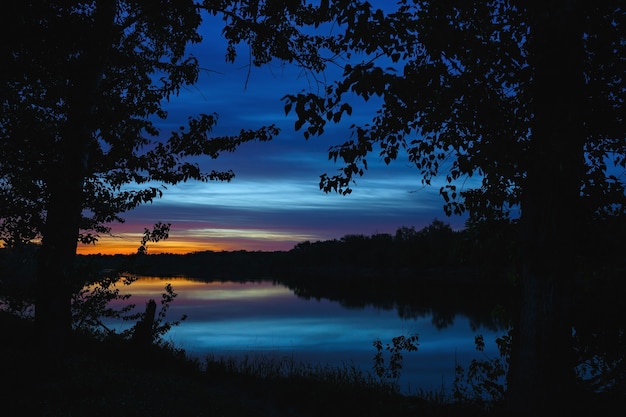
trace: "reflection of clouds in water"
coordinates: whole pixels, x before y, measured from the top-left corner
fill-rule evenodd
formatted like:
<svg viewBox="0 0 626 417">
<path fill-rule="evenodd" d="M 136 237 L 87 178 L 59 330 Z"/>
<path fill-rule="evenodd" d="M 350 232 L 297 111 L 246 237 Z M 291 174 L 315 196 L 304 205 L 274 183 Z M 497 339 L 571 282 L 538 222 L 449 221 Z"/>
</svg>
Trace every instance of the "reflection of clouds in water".
<svg viewBox="0 0 626 417">
<path fill-rule="evenodd" d="M 118 286 L 121 293 L 127 293 L 139 297 L 157 297 L 162 294 L 167 284 L 171 284 L 174 291 L 177 295 L 176 301 L 184 300 L 203 299 L 209 300 L 216 299 L 232 299 L 263 298 L 271 296 L 276 296 L 291 297 L 291 291 L 285 287 L 274 284 L 270 282 L 249 282 L 245 283 L 235 282 L 208 282 L 196 281 L 183 277 L 161 278 L 163 277 L 147 277 L 141 276 L 129 286 Z"/>
<path fill-rule="evenodd" d="M 192 293 L 186 295 L 186 299 L 207 300 L 225 300 L 260 299 L 271 297 L 291 297 L 291 292 L 285 287 L 262 285 L 264 286 L 256 286 L 253 284 L 249 284 L 245 286 L 241 285 L 240 287 L 195 289 Z"/>
</svg>

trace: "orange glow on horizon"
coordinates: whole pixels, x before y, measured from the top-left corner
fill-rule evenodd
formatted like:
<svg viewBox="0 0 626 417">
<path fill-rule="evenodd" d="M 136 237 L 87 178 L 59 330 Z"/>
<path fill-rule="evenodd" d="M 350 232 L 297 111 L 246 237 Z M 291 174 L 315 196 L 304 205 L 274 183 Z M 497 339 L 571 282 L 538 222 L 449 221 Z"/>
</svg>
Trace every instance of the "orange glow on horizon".
<svg viewBox="0 0 626 417">
<path fill-rule="evenodd" d="M 148 254 L 160 254 L 164 253 L 177 254 L 184 254 L 203 251 L 212 251 L 235 250 L 226 246 L 213 245 L 203 242 L 184 241 L 172 239 L 168 239 L 157 243 L 149 242 L 147 246 Z M 84 255 L 100 254 L 105 255 L 113 255 L 118 254 L 129 255 L 137 252 L 139 245 L 138 241 L 131 241 L 124 239 L 109 237 L 101 237 L 99 241 L 94 245 L 89 245 L 79 244 L 77 248 L 77 254 Z"/>
<path fill-rule="evenodd" d="M 293 249 L 294 242 L 285 241 L 281 242 L 274 241 L 252 240 L 240 238 L 226 238 L 214 239 L 210 242 L 206 239 L 202 239 L 190 237 L 178 238 L 171 236 L 167 239 L 157 242 L 147 242 L 147 254 L 185 254 L 206 251 L 237 251 L 241 250 L 256 251 L 265 251 L 288 250 Z M 141 237 L 134 234 L 126 234 L 115 236 L 101 236 L 95 245 L 78 244 L 77 255 L 118 255 L 128 255 L 136 253 L 139 246 Z"/>
</svg>

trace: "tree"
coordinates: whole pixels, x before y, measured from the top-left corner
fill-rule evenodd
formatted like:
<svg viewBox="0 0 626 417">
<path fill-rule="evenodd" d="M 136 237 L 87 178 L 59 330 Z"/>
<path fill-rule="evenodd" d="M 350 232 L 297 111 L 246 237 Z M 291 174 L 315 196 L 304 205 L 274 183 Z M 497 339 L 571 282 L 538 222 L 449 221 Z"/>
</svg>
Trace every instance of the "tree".
<svg viewBox="0 0 626 417">
<path fill-rule="evenodd" d="M 296 129 L 303 129 L 306 138 L 323 133 L 326 123 L 337 122 L 351 113 L 354 96 L 367 100 L 375 96 L 381 104 L 369 125 L 353 126 L 351 138 L 329 150 L 329 157 L 344 164 L 336 175 L 323 175 L 319 186 L 326 192 L 350 193 L 353 181 L 367 170 L 368 157 L 375 152 L 386 164 L 405 153 L 427 184 L 443 172 L 447 183 L 440 188 L 446 214 L 469 212 L 471 222 L 512 222 L 519 230 L 518 310 L 514 324 L 514 344 L 509 375 L 507 399 L 510 409 L 521 414 L 540 414 L 572 405 L 573 376 L 571 298 L 583 254 L 578 251 L 587 223 L 624 216 L 626 208 L 624 178 L 615 175 L 616 168 L 626 168 L 626 126 L 623 115 L 626 92 L 623 75 L 626 69 L 626 10 L 613 3 L 591 3 L 574 0 L 469 2 L 465 1 L 402 1 L 388 14 L 365 3 L 336 1 L 328 9 L 341 30 L 332 40 L 324 40 L 334 54 L 337 47 L 353 61 L 346 61 L 341 79 L 325 87 L 321 94 L 306 92 L 285 96 L 285 112 L 296 111 Z M 479 178 L 459 188 L 460 180 Z M 354 56 L 366 57 L 354 63 Z"/>
<path fill-rule="evenodd" d="M 162 184 L 173 184 L 188 180 L 230 180 L 235 173 L 228 171 L 205 171 L 186 157 L 203 155 L 213 159 L 247 141 L 271 139 L 278 131 L 273 125 L 230 137 L 211 137 L 210 133 L 218 117 L 214 114 L 190 115 L 187 125 L 168 135 L 159 131 L 157 122 L 167 117 L 166 104 L 183 86 L 196 82 L 200 69 L 199 62 L 186 51 L 189 44 L 200 42 L 201 5 L 193 1 L 103 0 L 78 2 L 13 0 L 5 5 L 1 24 L 3 72 L 0 76 L 0 95 L 2 106 L 0 126 L 0 238 L 8 246 L 19 246 L 31 241 L 39 241 L 35 321 L 42 351 L 46 358 L 59 358 L 65 352 L 71 324 L 71 296 L 83 283 L 75 277 L 74 262 L 78 242 L 95 243 L 99 235 L 110 232 L 109 222 L 122 221 L 123 212 L 162 196 Z"/>
</svg>

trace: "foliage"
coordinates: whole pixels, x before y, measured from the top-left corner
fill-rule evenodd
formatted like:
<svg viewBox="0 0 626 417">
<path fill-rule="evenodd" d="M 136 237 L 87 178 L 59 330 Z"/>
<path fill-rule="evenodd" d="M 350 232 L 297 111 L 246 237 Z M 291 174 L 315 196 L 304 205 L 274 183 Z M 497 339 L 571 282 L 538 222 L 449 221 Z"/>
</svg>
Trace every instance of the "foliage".
<svg viewBox="0 0 626 417">
<path fill-rule="evenodd" d="M 322 272 L 335 275 L 335 279 L 341 279 L 341 275 L 377 275 L 386 276 L 390 282 L 396 274 L 402 274 L 412 278 L 428 275 L 436 275 L 443 279 L 443 273 L 463 274 L 469 280 L 475 277 L 485 281 L 493 281 L 497 278 L 501 280 L 499 286 L 512 285 L 511 277 L 515 270 L 517 259 L 516 228 L 508 223 L 485 225 L 468 224 L 467 228 L 453 231 L 450 225 L 435 218 L 430 224 L 418 230 L 414 227 L 399 227 L 394 234 L 379 233 L 371 235 L 347 235 L 340 238 L 323 241 L 306 241 L 298 243 L 289 251 L 285 262 L 292 264 L 295 270 L 320 269 L 324 267 L 334 267 L 334 271 Z"/>
<path fill-rule="evenodd" d="M 163 341 L 163 336 L 168 333 L 171 328 L 179 325 L 181 321 L 186 320 L 187 316 L 183 315 L 179 320 L 173 321 L 166 321 L 166 314 L 170 306 L 177 294 L 175 293 L 171 284 L 167 283 L 165 287 L 165 291 L 162 293 L 160 303 L 161 306 L 153 325 L 152 334 L 153 343 L 161 345 L 168 345 Z"/>
<path fill-rule="evenodd" d="M 590 335 L 583 331 L 575 335 L 575 360 L 578 384 L 588 392 L 608 394 L 622 392 L 626 379 L 624 369 L 624 343 L 621 332 L 614 329 L 604 332 L 602 328 L 597 328 L 594 334 Z M 506 389 L 506 376 L 509 370 L 509 363 L 512 345 L 512 332 L 510 328 L 508 332 L 495 340 L 499 353 L 499 357 L 490 357 L 484 354 L 485 342 L 482 335 L 476 335 L 475 340 L 476 350 L 486 356 L 482 359 L 473 359 L 466 370 L 460 365 L 456 365 L 453 396 L 454 400 L 466 404 L 472 404 L 486 411 L 503 405 Z M 608 346 L 597 340 L 602 338 L 609 338 Z M 595 306 L 594 310 L 601 310 L 602 306 Z M 588 337 L 595 339 L 595 341 L 583 340 Z"/>
<path fill-rule="evenodd" d="M 463 403 L 471 403 L 482 409 L 488 410 L 503 403 L 506 390 L 505 380 L 508 370 L 511 345 L 511 331 L 495 340 L 499 353 L 499 357 L 492 358 L 485 355 L 484 359 L 473 359 L 466 372 L 461 365 L 456 365 L 453 398 L 457 401 Z M 485 342 L 482 335 L 476 335 L 475 340 L 476 351 L 484 353 Z"/>
<path fill-rule="evenodd" d="M 131 298 L 132 294 L 126 292 L 122 294 L 118 285 L 130 286 L 137 278 L 124 274 L 115 274 L 111 276 L 106 276 L 94 283 L 85 287 L 73 296 L 72 310 L 73 314 L 73 329 L 78 332 L 88 334 L 101 339 L 118 335 L 128 340 L 132 338 L 136 325 L 119 332 L 107 326 L 104 322 L 108 320 L 119 323 L 133 321 L 138 323 L 142 321 L 145 312 L 137 312 L 135 303 L 126 304 L 122 303 Z M 152 343 L 163 346 L 167 345 L 163 338 L 173 327 L 177 326 L 186 319 L 186 315 L 175 321 L 167 321 L 166 316 L 169 308 L 177 295 L 171 284 L 167 283 L 161 296 L 160 307 L 150 332 Z M 120 307 L 110 306 L 112 304 L 122 306 Z"/>
<path fill-rule="evenodd" d="M 461 231 L 456 232 L 451 229 L 450 225 L 436 218 L 428 225 L 418 231 L 413 227 L 400 227 L 394 235 L 379 233 L 368 236 L 364 235 L 346 235 L 338 239 L 312 242 L 307 241 L 296 244 L 290 252 L 298 264 L 330 264 L 353 265 L 365 268 L 370 267 L 387 267 L 391 266 L 399 268 L 406 267 L 413 268 L 446 267 L 459 266 L 465 263 L 469 258 L 463 257 L 465 232 Z"/>
<path fill-rule="evenodd" d="M 577 299 L 574 329 L 574 351 L 577 368 L 577 376 L 581 385 L 591 392 L 613 394 L 624 392 L 626 385 L 626 331 L 626 314 L 623 307 L 621 286 L 623 279 L 623 270 L 614 272 L 611 277 L 600 279 L 596 278 L 587 280 L 584 287 L 584 296 Z"/>
<path fill-rule="evenodd" d="M 380 106 L 369 124 L 352 126 L 352 138 L 329 150 L 329 158 L 344 164 L 337 175 L 323 175 L 319 186 L 325 191 L 351 193 L 351 183 L 368 168 L 368 156 L 378 148 L 378 157 L 387 164 L 404 154 L 421 175 L 425 184 L 435 184 L 441 171 L 446 172 L 444 184 L 440 186 L 447 213 L 457 213 L 468 209 L 472 218 L 486 220 L 508 218 L 519 203 L 528 167 L 533 162 L 528 150 L 532 141 L 534 112 L 532 102 L 534 69 L 530 66 L 529 32 L 535 21 L 531 9 L 510 1 L 480 2 L 436 2 L 403 0 L 393 12 L 377 9 L 369 3 L 355 3 L 337 14 L 340 31 L 334 38 L 342 40 L 341 50 L 348 58 L 343 67 L 343 78 L 325 87 L 321 94 L 309 93 L 290 94 L 285 97 L 285 112 L 296 111 L 296 129 L 303 129 L 306 138 L 321 134 L 326 124 L 338 121 L 350 114 L 351 102 L 356 96 L 366 100 L 379 96 Z M 584 115 L 588 123 L 585 146 L 587 173 L 581 185 L 583 200 L 590 205 L 588 215 L 615 215 L 624 211 L 624 182 L 610 170 L 611 164 L 626 168 L 623 119 L 617 116 L 625 92 L 620 77 L 624 70 L 624 48 L 623 35 L 624 13 L 620 8 L 586 5 L 585 10 L 585 57 L 583 65 L 587 80 L 584 91 L 590 111 Z M 478 177 L 478 181 L 463 181 L 463 187 L 458 187 L 456 180 Z M 601 115 L 597 109 L 607 109 L 607 115 Z M 362 62 L 350 58 L 364 56 Z"/>
<path fill-rule="evenodd" d="M 106 336 L 116 332 L 104 324 L 103 320 L 109 319 L 120 320 L 137 320 L 140 316 L 138 313 L 130 314 L 135 307 L 135 304 L 128 304 L 119 309 L 108 306 L 111 302 L 128 300 L 131 296 L 130 294 L 120 294 L 119 284 L 126 286 L 130 285 L 136 279 L 132 276 L 117 274 L 112 274 L 104 277 L 92 284 L 84 287 L 79 291 L 73 295 L 72 306 L 73 315 L 72 320 L 72 326 L 74 330 L 85 333 L 102 336 Z"/>
<path fill-rule="evenodd" d="M 40 239 L 45 232 L 46 214 L 52 193 L 57 192 L 58 181 L 68 181 L 71 170 L 81 169 L 82 194 L 80 200 L 82 211 L 79 239 L 83 242 L 95 243 L 99 234 L 110 232 L 110 222 L 123 221 L 120 214 L 161 196 L 165 185 L 190 180 L 231 180 L 233 171 L 206 170 L 187 157 L 203 155 L 213 159 L 247 141 L 271 139 L 279 131 L 273 126 L 263 127 L 256 131 L 243 130 L 236 136 L 211 137 L 210 133 L 218 118 L 216 114 L 189 115 L 188 123 L 177 131 L 160 132 L 159 122 L 168 118 L 166 103 L 184 87 L 197 81 L 201 63 L 187 51 L 188 46 L 201 40 L 198 30 L 201 20 L 200 5 L 191 1 L 171 2 L 154 8 L 152 1 L 120 1 L 77 2 L 71 8 L 54 1 L 39 6 L 32 2 L 12 1 L 21 18 L 16 20 L 9 12 L 3 19 L 3 37 L 13 41 L 3 43 L 2 56 L 5 69 L 0 77 L 2 108 L 0 136 L 0 194 L 6 203 L 0 209 L 0 239 L 9 245 Z"/>
<path fill-rule="evenodd" d="M 153 242 L 155 243 L 161 240 L 167 239 L 169 237 L 170 223 L 166 224 L 159 222 L 154 225 L 152 230 L 145 228 L 144 230 L 144 234 L 142 238 L 141 243 L 138 249 L 138 254 L 142 255 L 147 253 L 147 242 Z"/>
<path fill-rule="evenodd" d="M 592 392 L 611 393 L 621 393 L 626 385 L 626 365 L 624 357 L 625 344 L 623 333 L 612 334 L 607 335 L 615 345 L 613 348 L 608 348 L 604 345 L 605 341 L 600 342 L 600 346 L 596 345 L 584 345 L 577 347 L 576 353 L 584 360 L 577 365 L 577 376 L 582 382 L 584 386 Z"/>
<path fill-rule="evenodd" d="M 31 317 L 35 314 L 33 306 L 35 290 L 34 289 L 34 269 L 37 250 L 36 245 L 25 245 L 11 248 L 4 248 L 0 249 L 0 310 L 8 311 L 15 315 L 22 317 Z"/>
<path fill-rule="evenodd" d="M 386 385 L 393 390 L 397 391 L 399 389 L 398 384 L 398 380 L 401 374 L 403 359 L 403 352 L 413 352 L 418 350 L 418 342 L 419 336 L 416 334 L 408 336 L 402 335 L 392 338 L 392 343 L 385 346 L 383 351 L 383 342 L 379 339 L 374 340 L 373 345 L 376 351 L 373 368 L 376 375 L 379 379 L 382 385 Z M 388 352 L 389 356 L 386 361 L 384 351 Z"/>
</svg>

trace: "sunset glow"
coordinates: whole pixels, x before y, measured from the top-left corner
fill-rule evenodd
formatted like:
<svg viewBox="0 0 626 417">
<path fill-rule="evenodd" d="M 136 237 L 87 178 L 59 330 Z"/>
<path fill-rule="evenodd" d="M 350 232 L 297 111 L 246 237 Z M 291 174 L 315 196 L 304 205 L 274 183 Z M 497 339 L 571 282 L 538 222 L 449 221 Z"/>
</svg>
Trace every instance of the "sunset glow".
<svg viewBox="0 0 626 417">
<path fill-rule="evenodd" d="M 307 240 L 320 240 L 318 236 L 295 231 L 290 231 L 251 229 L 213 229 L 209 228 L 203 229 L 173 229 L 168 239 L 156 243 L 152 242 L 148 243 L 148 253 L 155 254 L 163 253 L 182 254 L 204 251 L 235 251 L 239 250 L 256 251 L 276 251 L 289 250 L 298 243 Z M 136 253 L 142 238 L 142 233 L 125 232 L 107 236 L 102 236 L 96 244 L 89 245 L 79 244 L 77 253 L 82 255 L 97 254 L 109 255 L 116 254 L 131 254 Z"/>
</svg>

